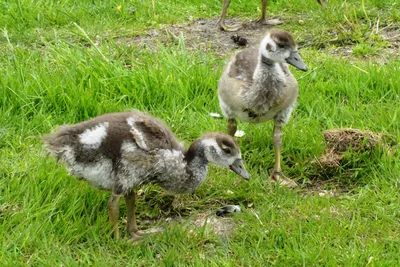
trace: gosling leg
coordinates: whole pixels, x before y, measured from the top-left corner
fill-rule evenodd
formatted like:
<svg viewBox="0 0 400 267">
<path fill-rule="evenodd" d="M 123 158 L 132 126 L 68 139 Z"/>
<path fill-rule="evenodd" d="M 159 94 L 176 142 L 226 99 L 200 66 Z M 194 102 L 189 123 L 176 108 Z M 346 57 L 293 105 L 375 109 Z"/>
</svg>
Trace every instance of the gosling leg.
<svg viewBox="0 0 400 267">
<path fill-rule="evenodd" d="M 125 195 L 124 196 L 125 201 L 127 210 L 127 221 L 126 230 L 131 236 L 131 240 L 134 241 L 138 240 L 142 237 L 139 233 L 136 220 L 136 193 L 133 189 L 132 191 Z"/>
<path fill-rule="evenodd" d="M 295 182 L 285 177 L 285 176 L 282 171 L 281 166 L 281 158 L 282 136 L 282 125 L 276 122 L 275 122 L 274 126 L 273 137 L 273 143 L 275 155 L 275 161 L 274 168 L 270 176 L 273 182 L 279 183 L 280 185 L 292 188 L 296 187 L 297 185 Z"/>
<path fill-rule="evenodd" d="M 237 123 L 235 118 L 229 118 L 227 121 L 227 126 L 228 134 L 232 136 L 234 136 L 237 130 Z"/>
<path fill-rule="evenodd" d="M 136 192 L 132 190 L 132 191 L 127 194 L 124 196 L 127 209 L 127 221 L 126 230 L 131 236 L 130 241 L 132 242 L 136 242 L 140 240 L 144 237 L 149 234 L 156 233 L 161 231 L 163 230 L 159 228 L 155 229 L 152 229 L 145 232 L 139 231 L 137 224 L 136 217 Z"/>
<path fill-rule="evenodd" d="M 119 211 L 119 202 L 120 196 L 113 193 L 111 193 L 111 195 L 108 201 L 108 207 L 109 219 L 111 224 L 115 239 L 119 239 L 120 236 L 119 231 L 118 225 Z"/>
<path fill-rule="evenodd" d="M 225 25 L 225 19 L 227 11 L 229 5 L 231 0 L 224 0 L 222 10 L 221 15 L 217 23 L 222 30 L 230 32 L 232 31 L 236 31 L 240 29 L 242 27 L 239 25 L 237 25 L 229 27 Z"/>
</svg>

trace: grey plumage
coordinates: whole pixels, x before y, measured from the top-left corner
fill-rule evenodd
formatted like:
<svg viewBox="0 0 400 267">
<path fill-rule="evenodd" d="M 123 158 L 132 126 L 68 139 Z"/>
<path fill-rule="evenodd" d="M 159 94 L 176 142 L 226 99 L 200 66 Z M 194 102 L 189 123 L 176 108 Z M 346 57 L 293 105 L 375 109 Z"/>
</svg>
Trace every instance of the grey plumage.
<svg viewBox="0 0 400 267">
<path fill-rule="evenodd" d="M 288 63 L 306 72 L 307 68 L 303 62 L 297 52 L 297 46 L 291 35 L 287 32 L 279 30 L 271 30 L 261 42 L 259 48 L 250 48 L 239 52 L 232 57 L 227 64 L 223 73 L 219 81 L 218 94 L 221 110 L 225 117 L 228 118 L 228 134 L 234 135 L 237 128 L 235 118 L 252 123 L 260 123 L 269 120 L 274 120 L 275 124 L 274 135 L 274 146 L 276 154 L 275 166 L 273 174 L 271 175 L 274 180 L 286 180 L 281 172 L 280 165 L 281 128 L 289 119 L 298 95 L 298 82 L 288 69 L 287 63 Z"/>
<path fill-rule="evenodd" d="M 109 204 L 110 219 L 115 227 L 117 205 L 120 196 L 124 196 L 130 209 L 134 210 L 135 196 L 135 190 L 138 186 L 149 183 L 157 184 L 172 194 L 180 194 L 192 192 L 203 182 L 207 174 L 207 167 L 209 162 L 231 169 L 248 180 L 248 175 L 242 163 L 240 150 L 236 141 L 229 136 L 221 133 L 208 133 L 198 139 L 186 150 L 166 125 L 160 120 L 151 116 L 138 111 L 127 112 L 107 114 L 78 124 L 61 126 L 55 132 L 43 137 L 48 151 L 63 163 L 72 175 L 87 181 L 97 188 L 108 190 L 112 192 Z M 132 217 L 128 221 L 128 229 L 133 237 L 139 237 L 133 211 Z M 114 228 L 116 236 L 119 237 L 118 228 Z"/>
</svg>

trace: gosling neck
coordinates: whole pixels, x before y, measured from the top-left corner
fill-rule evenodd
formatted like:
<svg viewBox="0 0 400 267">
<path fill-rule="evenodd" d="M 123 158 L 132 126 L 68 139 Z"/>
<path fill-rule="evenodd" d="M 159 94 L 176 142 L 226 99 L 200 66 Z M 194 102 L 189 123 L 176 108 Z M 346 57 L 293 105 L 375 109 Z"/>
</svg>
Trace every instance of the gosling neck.
<svg viewBox="0 0 400 267">
<path fill-rule="evenodd" d="M 272 60 L 268 58 L 264 57 L 266 56 L 261 55 L 260 64 L 263 67 L 268 68 L 272 68 L 274 67 L 276 63 Z"/>
<path fill-rule="evenodd" d="M 185 154 L 185 160 L 187 164 L 186 167 L 186 171 L 188 175 L 188 180 L 190 180 L 192 184 L 199 186 L 207 176 L 208 168 L 208 161 L 205 155 L 205 148 L 201 141 L 202 140 L 197 140 L 193 142 Z"/>
<path fill-rule="evenodd" d="M 274 90 L 281 87 L 280 84 L 284 83 L 284 79 L 282 71 L 280 64 L 266 57 L 261 54 L 256 68 L 253 77 L 253 89 L 258 90 L 264 91 L 265 90 L 269 91 Z"/>
</svg>

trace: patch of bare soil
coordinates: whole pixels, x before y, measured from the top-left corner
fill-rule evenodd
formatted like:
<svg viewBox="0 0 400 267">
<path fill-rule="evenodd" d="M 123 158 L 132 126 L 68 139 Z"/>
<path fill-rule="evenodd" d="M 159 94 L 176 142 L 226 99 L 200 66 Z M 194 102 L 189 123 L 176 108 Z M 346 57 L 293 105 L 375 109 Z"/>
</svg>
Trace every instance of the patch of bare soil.
<svg viewBox="0 0 400 267">
<path fill-rule="evenodd" d="M 254 46 L 258 45 L 267 30 L 274 26 L 261 25 L 253 21 L 243 21 L 239 19 L 226 19 L 226 25 L 232 25 L 241 24 L 243 27 L 236 32 L 226 32 L 219 29 L 216 17 L 209 19 L 198 19 L 186 25 L 171 25 L 159 30 L 149 30 L 149 34 L 132 37 L 124 37 L 117 39 L 117 42 L 129 43 L 142 48 L 156 49 L 159 44 L 164 44 L 177 43 L 182 37 L 185 41 L 185 46 L 190 50 L 213 51 L 222 56 L 238 48 Z M 371 60 L 380 63 L 384 63 L 388 60 L 399 57 L 397 50 L 400 48 L 400 26 L 387 26 L 375 31 L 375 35 L 379 35 L 388 43 L 388 47 L 379 50 L 379 55 L 354 56 L 352 48 L 356 41 L 350 40 L 339 40 L 337 31 L 330 31 L 330 40 L 323 40 L 315 36 L 303 36 L 303 40 L 298 40 L 300 46 L 312 46 L 316 48 L 323 48 L 327 53 L 353 60 Z"/>
<path fill-rule="evenodd" d="M 140 226 L 142 230 L 147 228 L 150 229 L 154 228 L 154 226 L 161 222 L 165 227 L 175 224 L 184 225 L 188 230 L 188 235 L 195 236 L 200 233 L 207 235 L 212 234 L 221 237 L 229 237 L 236 228 L 234 220 L 232 216 L 221 217 L 215 215 L 215 211 L 210 211 L 208 212 L 195 213 L 189 216 L 187 215 L 183 215 L 181 216 L 176 213 L 172 213 L 161 218 L 149 220 L 140 220 Z"/>
<path fill-rule="evenodd" d="M 222 237 L 226 237 L 230 236 L 232 232 L 236 227 L 234 221 L 232 217 L 224 217 L 216 216 L 215 213 L 211 213 L 205 212 L 207 213 L 201 213 L 197 214 L 191 218 L 189 225 L 190 233 L 194 233 L 200 229 L 202 229 L 206 235 L 208 233 L 213 233 L 218 236 Z"/>
<path fill-rule="evenodd" d="M 196 235 L 201 232 L 205 234 L 213 234 L 220 237 L 228 237 L 236 227 L 232 216 L 217 216 L 216 213 L 218 209 L 225 205 L 217 201 L 207 202 L 203 202 L 201 206 L 209 211 L 201 212 L 197 212 L 195 200 L 180 199 L 182 197 L 176 197 L 158 192 L 155 190 L 149 190 L 145 187 L 139 193 L 140 202 L 144 202 L 149 209 L 150 210 L 155 211 L 154 214 L 143 214 L 138 217 L 139 223 L 141 230 L 151 229 L 160 224 L 161 224 L 165 227 L 175 224 L 186 225 L 189 235 Z"/>
<path fill-rule="evenodd" d="M 366 60 L 380 64 L 384 64 L 388 61 L 393 60 L 399 58 L 400 38 L 400 26 L 388 26 L 381 29 L 373 29 L 372 34 L 376 35 L 380 39 L 386 42 L 388 46 L 379 48 L 376 54 L 356 55 L 353 52 L 353 48 L 356 42 L 351 40 L 339 40 L 337 32 L 331 30 L 331 40 L 328 41 L 326 45 L 322 43 L 323 48 L 327 48 L 327 53 L 344 58 L 351 60 Z M 308 40 L 308 45 L 314 45 L 310 41 L 314 40 L 311 36 Z M 371 47 L 375 46 L 374 42 L 370 43 Z M 316 44 L 316 46 L 320 46 L 321 44 Z"/>
<path fill-rule="evenodd" d="M 393 48 L 400 48 L 400 26 L 394 26 L 392 27 L 388 27 L 384 28 L 381 32 L 381 34 L 383 37 L 383 39 L 389 42 Z"/>
<path fill-rule="evenodd" d="M 266 32 L 272 26 L 261 25 L 253 21 L 244 21 L 237 19 L 226 19 L 226 24 L 229 25 L 241 24 L 243 27 L 236 32 L 229 32 L 221 31 L 217 25 L 218 19 L 213 18 L 211 19 L 198 19 L 186 25 L 172 25 L 160 30 L 150 30 L 148 35 L 137 36 L 132 38 L 122 38 L 118 39 L 118 42 L 130 42 L 137 46 L 147 48 L 156 48 L 157 42 L 166 43 L 178 42 L 181 37 L 184 38 L 186 47 L 191 50 L 214 51 L 218 54 L 221 55 L 243 46 L 253 46 L 258 44 L 264 36 Z"/>
</svg>

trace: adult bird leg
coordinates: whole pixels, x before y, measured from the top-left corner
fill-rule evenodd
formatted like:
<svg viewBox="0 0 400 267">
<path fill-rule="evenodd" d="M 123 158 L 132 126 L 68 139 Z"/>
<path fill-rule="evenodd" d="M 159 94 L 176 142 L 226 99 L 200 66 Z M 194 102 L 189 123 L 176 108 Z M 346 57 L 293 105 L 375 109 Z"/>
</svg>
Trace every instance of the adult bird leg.
<svg viewBox="0 0 400 267">
<path fill-rule="evenodd" d="M 327 9 L 327 4 L 325 0 L 317 0 L 317 1 L 323 8 Z"/>
<path fill-rule="evenodd" d="M 274 168 L 270 176 L 272 180 L 273 181 L 280 184 L 280 185 L 292 188 L 296 187 L 297 185 L 295 182 L 285 177 L 286 176 L 282 173 L 281 164 L 281 158 L 282 136 L 282 125 L 276 122 L 275 122 L 274 126 L 273 137 L 273 144 L 275 155 L 275 161 Z"/>
<path fill-rule="evenodd" d="M 261 0 L 262 2 L 262 12 L 261 17 L 257 22 L 264 25 L 269 25 L 273 26 L 278 25 L 283 23 L 282 21 L 278 19 L 266 20 L 266 11 L 268 3 L 268 0 Z"/>
<path fill-rule="evenodd" d="M 118 226 L 119 210 L 119 202 L 120 196 L 115 194 L 112 192 L 110 197 L 108 201 L 108 208 L 109 218 L 114 234 L 115 239 L 119 239 L 119 230 Z"/>
<path fill-rule="evenodd" d="M 234 136 L 236 132 L 237 128 L 237 126 L 236 119 L 234 118 L 229 118 L 227 121 L 227 125 L 228 133 L 229 135 Z"/>
<path fill-rule="evenodd" d="M 223 6 L 221 14 L 219 19 L 217 23 L 222 30 L 230 32 L 231 31 L 236 31 L 240 29 L 241 27 L 241 25 L 229 26 L 231 27 L 226 26 L 225 23 L 225 19 L 227 11 L 229 5 L 231 0 L 224 0 L 223 2 Z"/>
</svg>

